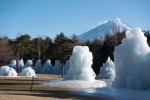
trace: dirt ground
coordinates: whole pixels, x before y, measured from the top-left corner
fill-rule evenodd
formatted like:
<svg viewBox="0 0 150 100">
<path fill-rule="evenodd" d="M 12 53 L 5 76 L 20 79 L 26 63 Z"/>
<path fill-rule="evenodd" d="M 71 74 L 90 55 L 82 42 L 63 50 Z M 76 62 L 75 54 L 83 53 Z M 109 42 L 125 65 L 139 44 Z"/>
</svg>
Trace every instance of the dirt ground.
<svg viewBox="0 0 150 100">
<path fill-rule="evenodd" d="M 89 96 L 82 95 L 74 91 L 71 91 L 68 89 L 53 88 L 49 89 L 43 88 L 39 88 L 35 86 L 32 87 L 32 92 L 31 89 L 31 78 L 27 77 L 7 78 L 9 77 L 0 77 L 0 100 L 64 100 L 62 99 L 67 100 L 109 100 L 108 98 L 92 96 L 89 95 Z M 38 78 L 36 79 L 35 80 L 33 84 L 35 85 L 38 84 L 43 83 L 49 80 L 61 78 L 59 75 L 52 75 L 38 74 Z"/>
<path fill-rule="evenodd" d="M 107 98 L 100 97 L 90 96 L 86 96 L 78 94 L 78 93 L 66 91 L 0 91 L 0 100 L 110 100 Z"/>
</svg>

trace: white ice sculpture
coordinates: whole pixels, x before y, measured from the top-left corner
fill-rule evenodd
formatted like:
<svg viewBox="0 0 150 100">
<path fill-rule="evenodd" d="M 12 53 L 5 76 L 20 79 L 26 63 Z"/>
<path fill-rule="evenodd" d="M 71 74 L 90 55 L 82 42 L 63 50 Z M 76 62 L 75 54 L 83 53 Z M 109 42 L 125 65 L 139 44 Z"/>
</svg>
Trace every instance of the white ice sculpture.
<svg viewBox="0 0 150 100">
<path fill-rule="evenodd" d="M 40 59 L 36 61 L 34 69 L 36 73 L 42 73 L 42 69 L 43 67 L 41 63 L 41 60 Z"/>
<path fill-rule="evenodd" d="M 73 50 L 72 56 L 70 58 L 70 67 L 64 79 L 67 80 L 81 80 L 90 81 L 94 81 L 96 76 L 91 66 L 93 62 L 92 59 L 93 61 L 93 57 L 91 52 L 90 52 L 88 47 L 86 46 L 75 46 Z"/>
<path fill-rule="evenodd" d="M 117 87 L 124 87 L 136 89 L 150 89 L 150 48 L 147 43 L 147 39 L 144 35 L 144 34 L 140 28 L 134 28 L 130 31 L 126 32 L 126 38 L 123 39 L 122 44 L 116 47 L 115 46 L 114 57 L 114 61 L 116 66 L 115 69 L 116 77 L 114 82 L 113 85 Z"/>
<path fill-rule="evenodd" d="M 0 69 L 0 74 L 1 76 L 5 76 L 16 77 L 17 75 L 17 71 L 16 73 L 15 69 L 11 68 L 8 66 L 1 66 Z"/>
<path fill-rule="evenodd" d="M 45 64 L 44 64 L 42 69 L 42 73 L 50 73 L 48 74 L 53 73 L 53 68 L 51 64 L 51 60 L 49 59 L 48 58 L 45 62 Z"/>
<path fill-rule="evenodd" d="M 31 66 L 32 68 L 33 62 L 32 60 L 27 60 L 25 64 L 25 67 Z"/>
<path fill-rule="evenodd" d="M 30 67 L 26 67 L 21 71 L 21 75 L 24 76 L 31 76 L 29 77 L 33 76 L 36 76 L 36 74 L 34 70 Z"/>
<path fill-rule="evenodd" d="M 107 61 L 104 63 L 102 67 L 100 67 L 100 72 L 98 76 L 98 79 L 110 79 L 108 80 L 114 81 L 115 75 L 115 67 L 114 62 L 109 58 L 111 57 L 108 57 Z"/>
</svg>

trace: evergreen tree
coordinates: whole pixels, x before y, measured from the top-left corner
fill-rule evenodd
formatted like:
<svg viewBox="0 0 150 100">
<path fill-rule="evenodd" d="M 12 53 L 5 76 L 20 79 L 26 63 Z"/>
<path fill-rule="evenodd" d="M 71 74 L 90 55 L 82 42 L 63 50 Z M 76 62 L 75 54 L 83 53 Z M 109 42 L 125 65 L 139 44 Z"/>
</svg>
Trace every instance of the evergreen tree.
<svg viewBox="0 0 150 100">
<path fill-rule="evenodd" d="M 44 40 L 43 45 L 43 54 L 42 52 L 43 56 L 43 60 L 44 58 L 45 60 L 49 58 L 51 58 L 50 55 L 51 54 L 47 51 L 51 49 L 51 45 L 53 44 L 52 41 L 52 39 L 48 37 L 47 36 Z"/>
<path fill-rule="evenodd" d="M 150 47 L 150 31 L 144 31 L 144 34 L 147 38 L 147 42 Z"/>
<path fill-rule="evenodd" d="M 18 66 L 19 62 L 19 60 L 22 56 L 24 60 L 25 59 L 28 60 L 26 59 L 31 58 L 31 54 L 30 56 L 32 49 L 32 45 L 30 39 L 32 38 L 27 34 L 23 34 L 25 35 L 22 35 L 16 38 L 14 42 L 13 40 L 13 45 L 14 43 L 13 48 L 15 52 L 16 57 L 16 61 L 17 73 L 19 70 Z"/>
<path fill-rule="evenodd" d="M 54 41 L 54 45 L 53 49 L 52 53 L 53 51 L 53 55 L 55 59 L 59 59 L 62 65 L 62 78 L 64 75 L 64 64 L 67 58 L 70 57 L 71 54 L 74 46 L 75 46 L 75 42 L 71 39 L 67 38 L 64 34 L 65 33 L 59 33 L 61 34 L 57 35 Z"/>
<path fill-rule="evenodd" d="M 78 35 L 73 34 L 71 38 L 72 40 L 75 44 L 76 46 L 78 44 L 79 40 L 77 36 Z"/>
</svg>

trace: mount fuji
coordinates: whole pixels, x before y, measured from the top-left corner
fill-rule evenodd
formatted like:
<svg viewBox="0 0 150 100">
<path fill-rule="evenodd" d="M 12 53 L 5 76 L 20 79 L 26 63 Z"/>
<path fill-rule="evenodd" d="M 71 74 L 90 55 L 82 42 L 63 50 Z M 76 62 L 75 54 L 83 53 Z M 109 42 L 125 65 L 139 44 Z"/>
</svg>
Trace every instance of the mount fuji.
<svg viewBox="0 0 150 100">
<path fill-rule="evenodd" d="M 132 28 L 125 23 L 119 18 L 115 18 L 114 20 L 106 21 L 102 23 L 98 26 L 80 35 L 79 36 L 79 41 L 82 42 L 86 42 L 87 40 L 92 41 L 94 41 L 96 39 L 100 39 L 104 40 L 105 36 L 108 35 L 114 35 L 114 34 L 119 32 L 122 33 L 120 32 L 125 32 L 131 29 Z"/>
</svg>

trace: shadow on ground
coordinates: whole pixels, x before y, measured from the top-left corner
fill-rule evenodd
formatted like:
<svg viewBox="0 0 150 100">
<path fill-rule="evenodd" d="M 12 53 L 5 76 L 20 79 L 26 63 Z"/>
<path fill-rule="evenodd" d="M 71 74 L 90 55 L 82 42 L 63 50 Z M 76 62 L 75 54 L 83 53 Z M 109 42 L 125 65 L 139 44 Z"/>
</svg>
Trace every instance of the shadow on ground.
<svg viewBox="0 0 150 100">
<path fill-rule="evenodd" d="M 1 94 L 9 95 L 24 96 L 29 96 L 44 97 L 51 97 L 61 99 L 73 99 L 88 100 L 109 100 L 109 99 L 105 97 L 106 98 L 102 97 L 89 95 L 84 95 L 77 92 L 69 91 L 58 91 L 52 90 L 50 91 L 8 91 L 10 92 L 6 91 L 8 92 L 4 92 Z"/>
</svg>

